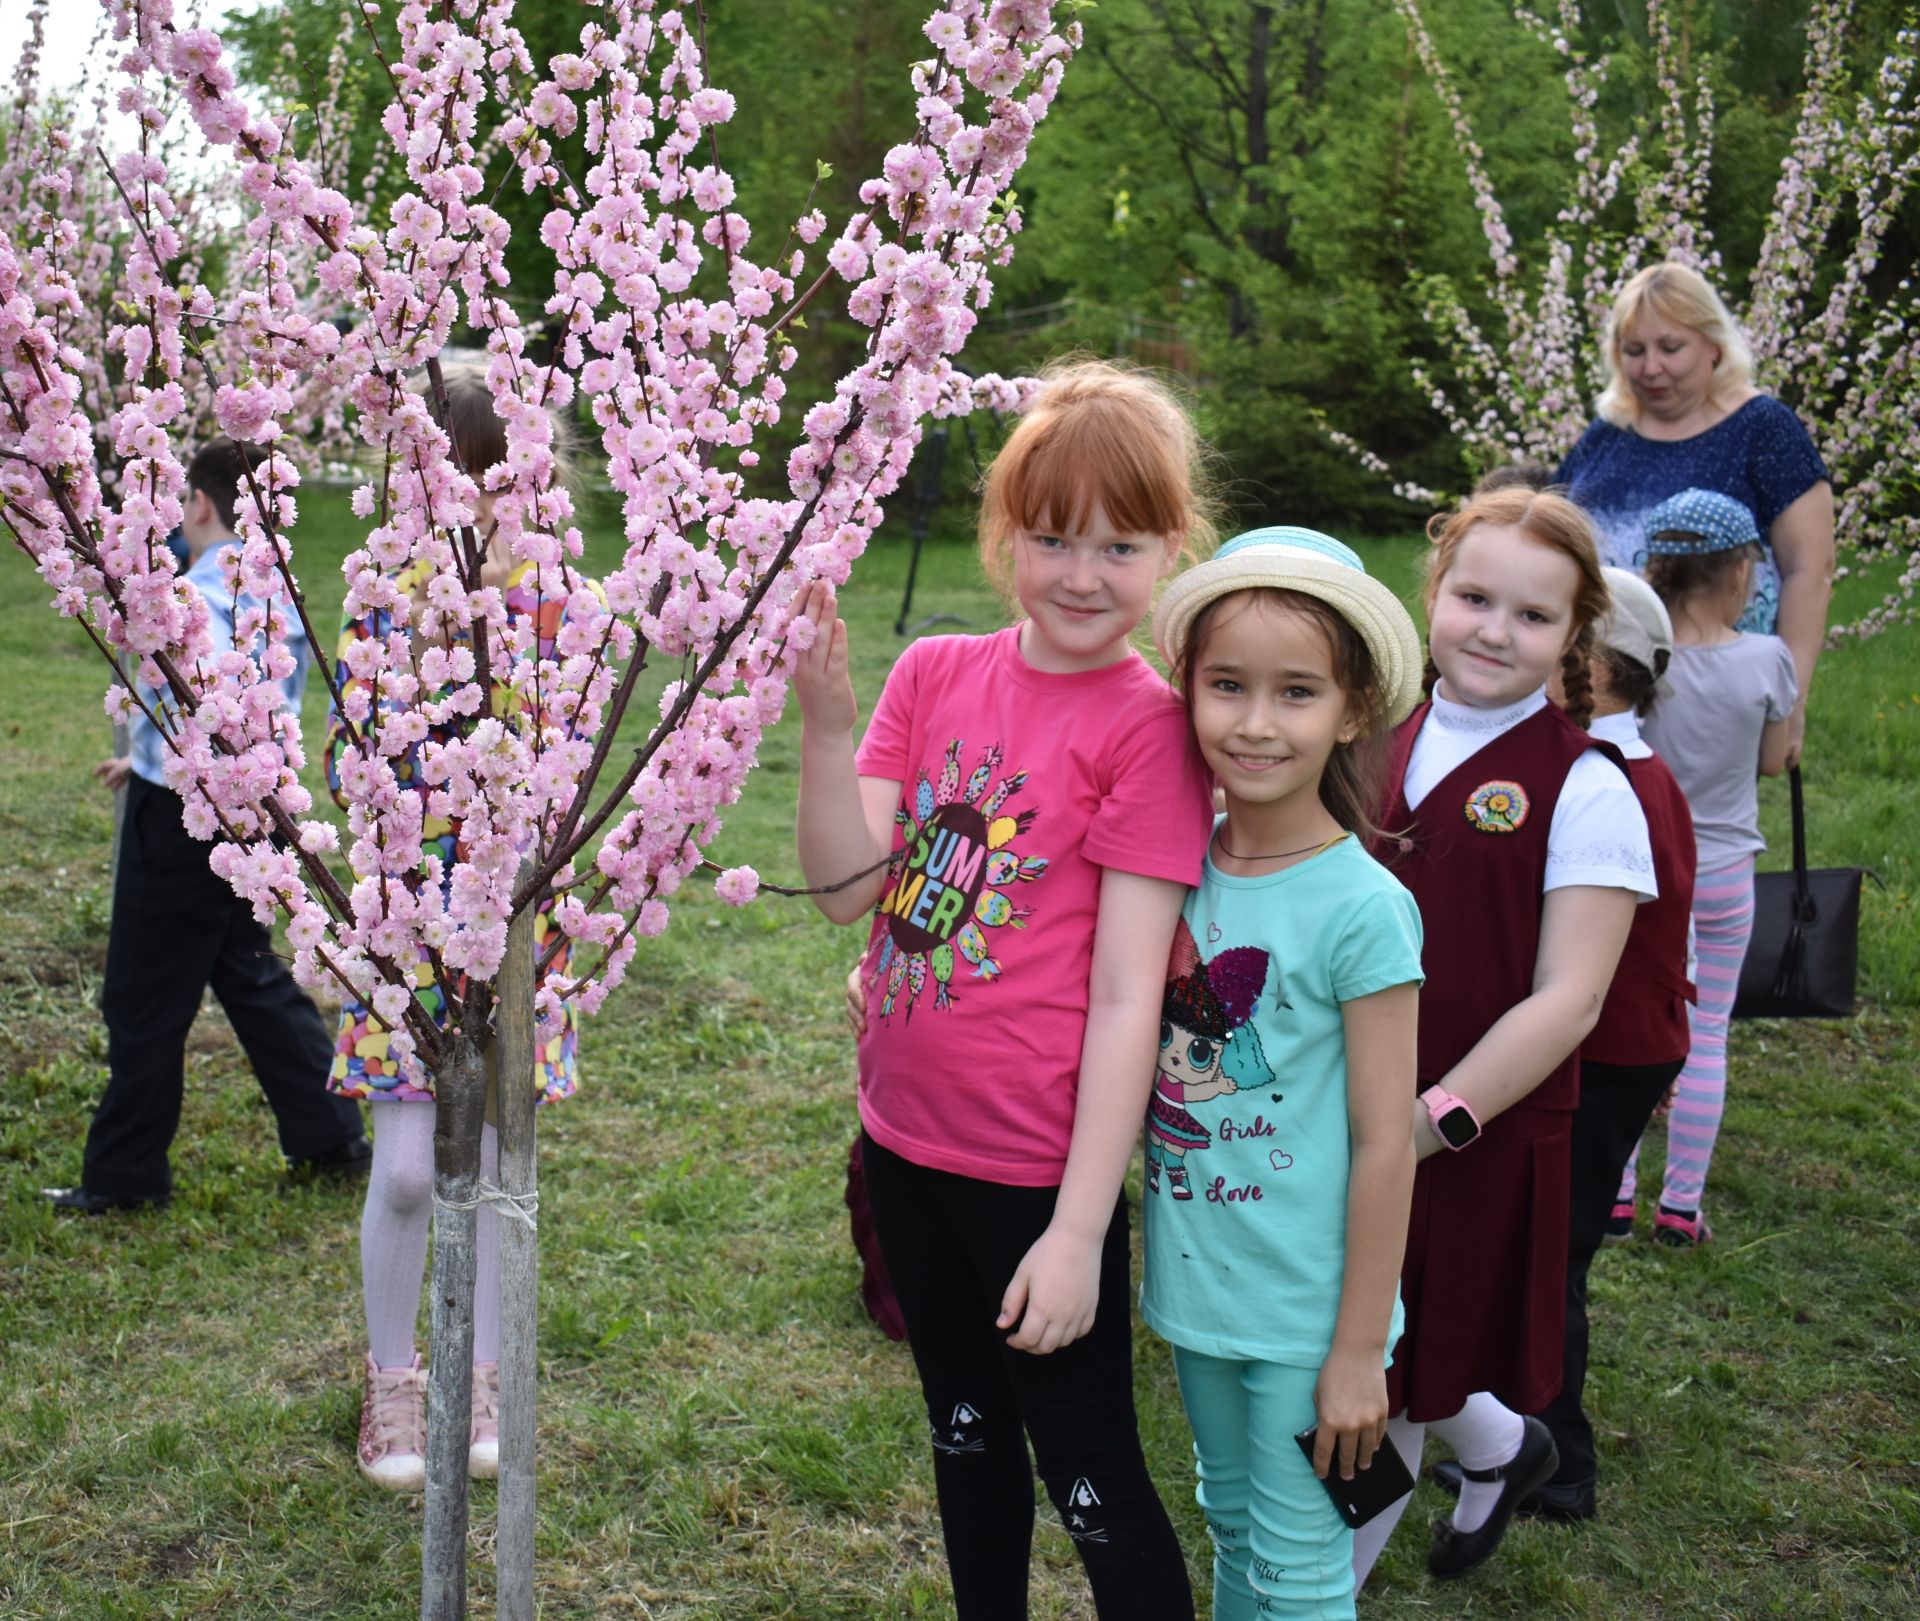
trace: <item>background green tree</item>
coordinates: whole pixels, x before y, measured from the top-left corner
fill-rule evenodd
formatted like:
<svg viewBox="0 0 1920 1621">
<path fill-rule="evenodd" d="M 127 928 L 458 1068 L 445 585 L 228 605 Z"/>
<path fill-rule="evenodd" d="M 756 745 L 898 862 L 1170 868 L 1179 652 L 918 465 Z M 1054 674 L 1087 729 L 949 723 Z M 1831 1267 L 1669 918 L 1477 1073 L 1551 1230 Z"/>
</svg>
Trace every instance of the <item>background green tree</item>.
<svg viewBox="0 0 1920 1621">
<path fill-rule="evenodd" d="M 1406 477 L 1445 490 L 1465 477 L 1460 451 L 1415 385 L 1409 362 L 1446 366 L 1424 320 L 1420 278 L 1438 275 L 1471 292 L 1486 262 L 1478 218 L 1444 115 L 1399 19 L 1378 0 L 1104 0 L 1083 14 L 1088 40 L 1020 180 L 1026 233 L 966 356 L 975 370 L 1025 371 L 1068 349 L 1127 355 L 1186 374 L 1206 433 L 1221 453 L 1223 493 L 1236 523 L 1276 518 L 1371 528 L 1402 527 L 1415 511 L 1324 438 L 1321 421 L 1352 429 Z M 860 207 L 854 189 L 912 117 L 905 81 L 874 66 L 921 54 L 921 0 L 713 0 L 703 19 L 715 76 L 740 96 L 723 155 L 756 219 L 796 218 L 813 199 L 837 226 Z M 1745 293 L 1802 90 L 1807 0 L 1675 0 L 1668 12 L 1688 74 L 1704 68 L 1715 99 L 1716 145 L 1708 211 L 1729 293 Z M 1460 85 L 1523 257 L 1563 205 L 1573 144 L 1558 58 L 1519 23 L 1510 0 L 1446 0 L 1429 8 L 1429 27 Z M 334 45 L 358 17 L 338 0 L 284 0 L 230 21 L 254 77 L 282 88 L 296 143 L 332 142 L 354 187 L 380 147 L 381 70 L 355 41 L 337 91 Z M 1646 7 L 1637 0 L 1590 6 L 1575 48 L 1616 58 L 1596 114 L 1604 137 L 1647 129 L 1641 162 L 1662 164 Z M 864 333 L 818 317 L 798 385 L 844 372 Z M 1852 38 L 1860 69 L 1869 71 L 1907 15 L 1897 0 L 1861 0 Z M 527 8 L 521 22 L 535 51 L 564 48 L 589 14 L 561 3 Z M 1920 219 L 1902 218 L 1880 271 L 1890 288 L 1920 254 Z M 960 523 L 975 458 L 958 451 L 946 457 L 947 519 Z M 535 224 L 547 203 L 508 186 L 497 206 Z M 578 135 L 557 147 L 573 174 L 586 164 Z M 997 438 L 992 424 L 970 425 L 982 458 Z"/>
</svg>

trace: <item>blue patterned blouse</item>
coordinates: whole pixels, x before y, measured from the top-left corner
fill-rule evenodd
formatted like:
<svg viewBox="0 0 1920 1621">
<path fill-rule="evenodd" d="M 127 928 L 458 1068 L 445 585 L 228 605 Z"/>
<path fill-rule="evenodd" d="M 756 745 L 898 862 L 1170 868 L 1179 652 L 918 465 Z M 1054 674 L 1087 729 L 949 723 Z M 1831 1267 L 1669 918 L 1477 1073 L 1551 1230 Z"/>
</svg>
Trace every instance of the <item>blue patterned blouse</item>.
<svg viewBox="0 0 1920 1621">
<path fill-rule="evenodd" d="M 1603 561 L 1640 572 L 1648 559 L 1644 519 L 1659 502 L 1689 487 L 1715 491 L 1739 501 L 1752 511 L 1764 538 L 1776 517 L 1811 487 L 1831 477 L 1808 432 L 1792 409 L 1771 396 L 1760 394 L 1702 433 L 1675 442 L 1649 439 L 1601 420 L 1594 421 L 1561 465 L 1557 477 L 1593 519 L 1600 535 Z M 1756 569 L 1753 598 L 1738 628 L 1772 635 L 1776 625 L 1781 580 L 1768 542 L 1765 561 Z"/>
</svg>

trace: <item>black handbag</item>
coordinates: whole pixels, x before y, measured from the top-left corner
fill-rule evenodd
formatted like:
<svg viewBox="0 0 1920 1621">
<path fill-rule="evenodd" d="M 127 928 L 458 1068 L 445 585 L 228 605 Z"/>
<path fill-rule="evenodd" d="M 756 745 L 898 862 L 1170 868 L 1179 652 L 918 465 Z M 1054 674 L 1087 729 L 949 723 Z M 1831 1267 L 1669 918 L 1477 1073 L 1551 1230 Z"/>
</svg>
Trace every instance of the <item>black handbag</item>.
<svg viewBox="0 0 1920 1621">
<path fill-rule="evenodd" d="M 1756 874 L 1754 924 L 1739 982 L 1732 1018 L 1851 1017 L 1855 1011 L 1859 916 L 1863 876 L 1879 877 L 1861 868 L 1808 870 L 1805 819 L 1800 770 L 1790 770 L 1793 870 Z"/>
</svg>

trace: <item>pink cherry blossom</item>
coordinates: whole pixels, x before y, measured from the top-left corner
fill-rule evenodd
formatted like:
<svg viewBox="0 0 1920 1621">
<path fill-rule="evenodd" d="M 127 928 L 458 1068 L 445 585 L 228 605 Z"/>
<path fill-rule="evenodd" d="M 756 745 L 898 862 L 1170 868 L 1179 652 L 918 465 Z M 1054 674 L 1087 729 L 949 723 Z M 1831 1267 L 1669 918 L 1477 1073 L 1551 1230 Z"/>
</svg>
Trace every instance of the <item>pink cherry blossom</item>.
<svg viewBox="0 0 1920 1621">
<path fill-rule="evenodd" d="M 809 580 L 844 581 L 907 470 L 926 415 L 1017 406 L 1021 384 L 961 377 L 951 366 L 1014 243 L 1018 212 L 995 213 L 1080 37 L 1041 0 L 945 0 L 927 27 L 942 56 L 909 70 L 921 123 L 861 189 L 868 211 L 836 222 L 811 207 L 792 233 L 806 246 L 833 232 L 827 258 L 873 341 L 821 403 L 787 399 L 801 309 L 822 291 L 778 230 L 763 251 L 718 154 L 735 98 L 715 84 L 690 15 L 646 0 L 606 0 L 569 51 L 537 64 L 505 0 L 397 7 L 395 52 L 372 75 L 394 89 L 373 174 L 320 170 L 242 90 L 216 31 L 174 28 L 172 0 L 101 0 L 118 42 L 118 103 L 138 119 L 137 147 L 95 178 L 51 125 L 7 149 L 0 177 L 34 204 L 0 212 L 0 495 L 54 602 L 140 670 L 112 707 L 146 712 L 167 740 L 166 773 L 220 873 L 260 916 L 287 916 L 298 976 L 370 1005 L 403 1062 L 440 1063 L 449 1032 L 484 1029 L 512 916 L 549 904 L 558 938 L 537 972 L 540 1017 L 599 1007 L 705 859 L 782 709 L 791 661 L 812 630 L 791 609 Z M 299 721 L 280 698 L 291 625 L 322 649 L 294 568 L 303 462 L 350 433 L 369 468 L 350 505 L 365 530 L 343 566 L 347 612 L 368 631 L 320 671 L 340 719 L 334 758 L 345 831 L 312 814 Z M 202 401 L 251 458 L 224 587 L 257 602 L 218 646 L 204 599 L 178 579 L 163 540 L 182 512 L 181 448 L 211 426 Z M 151 131 L 176 97 L 203 142 L 230 161 L 220 207 L 240 221 L 220 284 L 203 285 L 186 228 L 209 232 Z M 554 451 L 560 412 L 590 423 L 619 509 L 626 549 L 603 580 L 582 575 L 582 529 Z M 506 456 L 487 470 L 462 466 L 442 420 L 440 351 L 476 333 Z M 502 163 L 543 210 L 537 237 L 552 266 L 538 286 L 507 274 L 508 227 L 489 189 Z M 118 277 L 53 199 L 91 185 L 130 244 Z M 683 666 L 634 746 L 608 752 L 647 659 Z M 799 424 L 786 495 L 750 495 L 743 474 Z M 116 395 L 78 339 L 97 295 L 126 381 Z M 482 498 L 510 579 L 480 575 Z M 715 885 L 730 905 L 754 898 L 758 875 L 734 866 Z M 414 997 L 420 963 L 447 993 L 444 1025 Z M 446 864 L 426 836 L 431 819 L 459 824 L 459 856 Z M 533 360 L 526 311 L 542 311 L 557 356 Z M 585 145 L 578 174 L 556 155 L 559 135 Z"/>
</svg>

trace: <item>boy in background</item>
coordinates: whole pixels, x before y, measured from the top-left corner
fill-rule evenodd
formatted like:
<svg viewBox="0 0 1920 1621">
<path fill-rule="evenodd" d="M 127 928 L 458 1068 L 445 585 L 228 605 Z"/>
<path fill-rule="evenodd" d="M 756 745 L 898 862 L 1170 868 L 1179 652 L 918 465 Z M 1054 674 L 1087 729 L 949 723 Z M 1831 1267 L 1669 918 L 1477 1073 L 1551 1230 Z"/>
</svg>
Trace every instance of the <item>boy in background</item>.
<svg viewBox="0 0 1920 1621">
<path fill-rule="evenodd" d="M 42 1190 L 57 1208 L 89 1215 L 167 1203 L 172 1190 L 168 1153 L 183 1107 L 185 1043 L 205 991 L 211 985 L 248 1057 L 278 1124 L 280 1145 L 293 1171 L 344 1177 L 365 1175 L 371 1153 L 357 1106 L 325 1090 L 333 1052 L 330 1032 L 244 901 L 208 867 L 211 845 L 186 833 L 180 797 L 165 785 L 163 763 L 168 743 L 138 710 L 129 718 L 131 754 L 104 762 L 94 773 L 110 787 L 127 789 L 121 848 L 116 868 L 102 1010 L 108 1034 L 109 1082 L 89 1127 L 80 1185 Z M 206 444 L 189 464 L 182 528 L 190 559 L 185 577 L 208 602 L 214 646 L 231 647 L 236 611 L 259 605 L 249 596 L 236 601 L 221 572 L 220 554 L 237 542 L 233 517 L 244 473 L 241 448 L 223 437 Z M 288 705 L 298 711 L 312 655 L 298 622 L 289 624 L 285 644 L 297 662 L 283 685 Z"/>
</svg>

